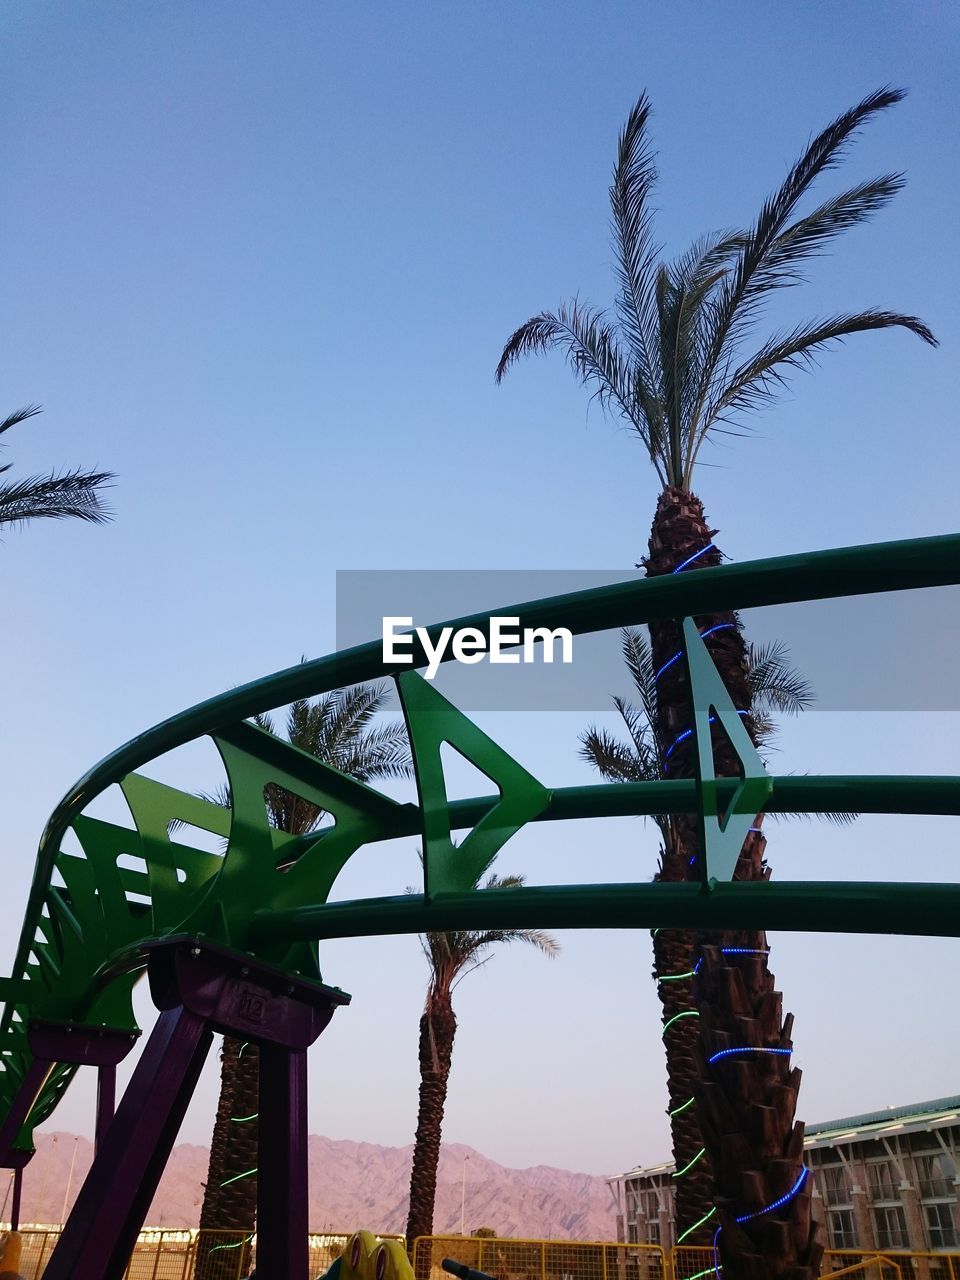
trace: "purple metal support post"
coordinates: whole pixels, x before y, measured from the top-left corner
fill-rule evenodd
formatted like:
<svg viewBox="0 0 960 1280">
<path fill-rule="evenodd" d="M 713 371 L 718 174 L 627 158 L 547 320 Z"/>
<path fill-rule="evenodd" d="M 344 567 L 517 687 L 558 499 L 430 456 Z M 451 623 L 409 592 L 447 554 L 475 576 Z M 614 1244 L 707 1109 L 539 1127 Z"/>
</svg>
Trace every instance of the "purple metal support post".
<svg viewBox="0 0 960 1280">
<path fill-rule="evenodd" d="M 19 1228 L 22 1190 L 23 1166 L 15 1168 L 14 1177 L 13 1196 L 11 1212 L 11 1230 L 16 1232 Z"/>
<path fill-rule="evenodd" d="M 205 1020 L 180 1006 L 162 1012 L 113 1120 L 108 1129 L 46 1269 L 45 1280 L 121 1280 L 163 1168 L 171 1150 L 212 1039 Z"/>
<path fill-rule="evenodd" d="M 262 1045 L 260 1051 L 259 1105 L 260 1131 L 257 1219 L 257 1273 L 267 1277 L 283 1277 L 287 1280 L 308 1280 L 308 1259 L 307 1059 L 305 1052 L 274 1045 Z"/>
<path fill-rule="evenodd" d="M 98 1071 L 98 1079 L 96 1113 L 95 1142 L 95 1153 L 100 1150 L 106 1130 L 115 1113 L 116 1077 L 116 1068 L 114 1064 L 99 1066 Z"/>
</svg>

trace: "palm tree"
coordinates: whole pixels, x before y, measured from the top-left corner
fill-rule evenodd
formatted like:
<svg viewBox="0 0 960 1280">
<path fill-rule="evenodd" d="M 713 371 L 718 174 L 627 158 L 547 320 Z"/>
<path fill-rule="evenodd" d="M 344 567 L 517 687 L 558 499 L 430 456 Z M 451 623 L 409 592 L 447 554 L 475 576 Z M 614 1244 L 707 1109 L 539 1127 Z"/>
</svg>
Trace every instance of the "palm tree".
<svg viewBox="0 0 960 1280">
<path fill-rule="evenodd" d="M 689 1105 L 698 1085 L 694 1057 L 698 1030 L 690 1015 L 696 1012 L 693 996 L 693 978 L 699 958 L 697 939 L 691 931 L 658 930 L 654 931 L 655 973 L 665 1028 L 669 1028 L 668 1055 L 669 1109 L 674 1149 L 691 1156 L 703 1149 L 697 1108 Z M 618 696 L 613 699 L 628 734 L 626 741 L 608 730 L 592 726 L 582 734 L 580 756 L 610 782 L 646 782 L 660 780 L 668 776 L 654 729 L 657 711 L 657 679 L 649 645 L 642 630 L 630 627 L 621 632 L 621 649 L 639 705 Z M 776 733 L 776 715 L 796 715 L 810 706 L 814 697 L 809 683 L 790 666 L 787 650 L 781 642 L 759 646 L 747 645 L 747 676 L 751 697 L 755 737 L 759 748 L 769 748 Z M 676 1186 L 677 1222 L 695 1222 L 712 1204 L 712 1168 L 709 1158 L 703 1153 Z M 674 820 L 670 815 L 652 815 L 662 837 L 656 881 L 662 879 L 663 866 L 678 841 Z M 823 815 L 839 821 L 849 820 L 850 815 Z"/>
<path fill-rule="evenodd" d="M 257 1046 L 224 1035 L 221 1065 L 221 1087 L 200 1221 L 201 1232 L 230 1232 L 228 1236 L 201 1235 L 196 1268 L 196 1280 L 232 1280 L 238 1273 L 236 1248 L 244 1249 L 255 1228 L 257 1193 L 259 1059 Z M 371 722 L 389 700 L 389 686 L 382 682 L 331 692 L 313 703 L 303 699 L 292 704 L 287 712 L 286 737 L 294 745 L 363 783 L 379 778 L 408 776 L 412 770 L 406 728 L 398 721 L 372 728 Z M 264 789 L 270 821 L 278 829 L 294 835 L 308 835 L 321 825 L 326 811 L 272 783 Z M 259 727 L 273 734 L 275 730 L 269 715 L 254 717 Z M 229 792 L 225 789 L 212 798 L 229 807 Z"/>
<path fill-rule="evenodd" d="M 559 945 L 550 935 L 536 930 L 515 929 L 511 930 L 460 931 L 429 933 L 421 936 L 421 943 L 428 961 L 430 973 L 424 1009 L 420 1019 L 419 1050 L 420 1085 L 418 1115 L 410 1187 L 410 1199 L 406 1238 L 410 1251 L 418 1236 L 432 1234 L 442 1124 L 457 1023 L 453 1008 L 452 993 L 461 980 L 490 959 L 489 950 L 500 943 L 523 942 L 532 945 L 552 959 L 559 951 Z M 483 890 L 517 887 L 524 883 L 524 877 L 491 874 L 483 886 Z"/>
<path fill-rule="evenodd" d="M 510 337 L 499 360 L 497 380 L 523 355 L 560 349 L 579 380 L 639 437 L 662 484 L 643 567 L 652 576 L 717 565 L 722 560 L 699 498 L 692 491 L 694 469 L 704 444 L 722 433 L 743 433 L 746 415 L 775 401 L 793 371 L 812 367 L 821 352 L 857 332 L 902 327 L 935 346 L 930 329 L 915 316 L 879 309 L 849 311 L 757 338 L 766 305 L 805 280 L 805 267 L 840 235 L 880 210 L 904 185 L 896 172 L 857 184 L 802 213 L 799 205 L 821 175 L 837 167 L 859 127 L 903 98 L 901 90 L 884 88 L 866 97 L 816 136 L 748 228 L 705 236 L 672 262 L 659 259 L 650 198 L 657 176 L 648 131 L 651 104 L 643 94 L 621 132 L 610 193 L 617 291 L 613 314 L 593 310 L 576 301 L 532 317 Z M 821 1247 L 810 1217 L 810 1182 L 799 1174 L 803 1127 L 794 1123 L 799 1071 L 791 1069 L 789 1053 L 737 1053 L 708 1064 L 714 1054 L 727 1047 L 790 1050 L 792 1018 L 782 1019 L 762 932 L 706 936 L 694 993 L 697 1014 L 674 1024 L 667 1041 L 672 1107 L 695 1108 L 672 1087 L 674 1071 L 696 1069 L 698 1123 L 705 1151 L 675 1146 L 678 1173 L 696 1182 L 698 1165 L 709 1158 L 713 1171 L 713 1204 L 697 1216 L 678 1219 L 681 1240 L 707 1244 L 721 1225 L 719 1248 L 730 1276 L 816 1275 Z M 653 725 L 657 749 L 672 778 L 693 775 L 692 711 L 689 706 L 679 632 L 673 621 L 650 624 L 653 667 L 657 674 Z M 696 619 L 715 663 L 754 740 L 757 733 L 741 628 L 731 612 Z M 662 860 L 662 880 L 696 879 L 697 829 L 693 816 L 675 817 Z M 734 876 L 748 880 L 766 878 L 765 841 L 758 820 L 742 850 Z M 657 967 L 664 980 L 684 970 L 685 956 L 673 953 L 670 934 L 656 948 Z M 737 775 L 737 759 L 718 728 L 713 743 L 717 773 Z M 683 1197 L 687 1216 L 694 1198 Z"/>
<path fill-rule="evenodd" d="M 93 523 L 104 523 L 110 519 L 110 513 L 102 501 L 101 492 L 113 478 L 111 473 L 78 470 L 30 476 L 18 481 L 0 481 L 0 528 L 21 525 L 28 521 L 43 517 L 60 519 L 72 517 Z M 39 406 L 29 405 L 10 414 L 0 424 L 0 434 L 42 412 Z M 0 475 L 5 475 L 12 467 L 9 463 L 0 467 Z"/>
</svg>

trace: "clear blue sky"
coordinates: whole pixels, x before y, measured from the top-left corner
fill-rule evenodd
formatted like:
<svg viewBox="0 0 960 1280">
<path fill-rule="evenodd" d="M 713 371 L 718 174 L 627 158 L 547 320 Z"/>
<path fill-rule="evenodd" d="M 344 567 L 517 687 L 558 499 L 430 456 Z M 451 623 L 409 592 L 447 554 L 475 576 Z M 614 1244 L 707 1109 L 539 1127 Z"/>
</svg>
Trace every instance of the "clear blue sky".
<svg viewBox="0 0 960 1280">
<path fill-rule="evenodd" d="M 52 806 L 89 765 L 141 729 L 206 696 L 334 647 L 334 571 L 344 568 L 629 568 L 643 555 L 657 485 L 639 445 L 588 405 L 558 357 L 527 363 L 497 389 L 491 376 L 504 339 L 527 316 L 574 294 L 603 305 L 612 297 L 606 192 L 618 128 L 641 90 L 651 93 L 661 168 L 660 231 L 669 253 L 702 231 L 747 220 L 817 128 L 881 83 L 904 84 L 910 97 L 865 133 L 836 183 L 905 168 L 909 186 L 890 209 L 841 245 L 790 304 L 799 317 L 872 304 L 922 314 L 943 342 L 935 353 L 901 332 L 855 338 L 758 423 L 757 435 L 714 452 L 696 484 L 734 559 L 956 530 L 959 447 L 955 422 L 958 11 L 947 3 L 515 4 L 130 3 L 39 2 L 3 9 L 3 408 L 40 401 L 45 415 L 5 437 L 19 472 L 80 463 L 117 471 L 112 527 L 34 526 L 0 545 L 5 608 L 2 847 L 7 918 L 3 951 L 12 957 L 38 837 Z M 461 1031 L 445 1134 L 503 1161 L 611 1172 L 668 1154 L 662 1054 L 646 936 L 568 934 L 558 962 L 503 954 L 458 990 Z M 775 937 L 774 967 L 796 1021 L 797 1060 L 805 1074 L 801 1113 L 811 1120 L 957 1092 L 958 1035 L 916 993 L 960 970 L 958 942 Z M 330 1135 L 401 1145 L 413 1137 L 422 962 L 415 938 L 325 948 L 324 974 L 356 996 L 313 1052 L 312 1126 Z M 785 734 L 778 770 L 956 772 L 957 716 L 817 714 Z M 955 877 L 955 823 L 869 819 L 845 834 L 811 825 L 773 832 L 769 854 L 777 875 Z M 522 835 L 501 862 L 540 881 L 576 879 L 586 846 L 596 879 L 652 875 L 655 834 L 634 821 L 603 830 Z M 483 722 L 547 784 L 588 780 L 575 755 L 577 716 L 486 718 Z M 343 894 L 399 891 L 415 877 L 413 846 L 364 858 L 345 878 Z M 212 1072 L 183 1132 L 205 1142 L 212 1119 Z M 202 757 L 168 766 L 183 786 L 209 785 L 212 765 Z M 88 1128 L 89 1088 L 57 1114 L 57 1127 Z"/>
</svg>

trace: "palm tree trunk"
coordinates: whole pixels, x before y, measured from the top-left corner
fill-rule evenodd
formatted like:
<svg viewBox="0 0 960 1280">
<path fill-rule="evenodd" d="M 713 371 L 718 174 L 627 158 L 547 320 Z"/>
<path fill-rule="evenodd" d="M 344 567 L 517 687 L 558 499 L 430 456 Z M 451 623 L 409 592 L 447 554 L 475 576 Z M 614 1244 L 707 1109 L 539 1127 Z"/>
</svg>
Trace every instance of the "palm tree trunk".
<svg viewBox="0 0 960 1280">
<path fill-rule="evenodd" d="M 678 1234 L 686 1233 L 684 1243 L 718 1243 L 726 1280 L 796 1280 L 817 1275 L 822 1250 L 818 1229 L 811 1219 L 809 1178 L 783 1206 L 767 1213 L 760 1212 L 789 1194 L 801 1171 L 803 1126 L 794 1122 L 800 1072 L 791 1068 L 788 1054 L 755 1051 L 790 1048 L 791 1016 L 783 1020 L 779 994 L 774 991 L 765 933 L 747 932 L 694 936 L 657 933 L 655 955 L 666 1022 L 675 1011 L 699 1014 L 681 1019 L 665 1031 L 671 1110 L 694 1097 L 696 1102 L 672 1117 L 675 1147 L 678 1176 Z M 652 657 L 659 676 L 656 735 L 668 778 L 693 777 L 695 744 L 692 737 L 677 741 L 693 723 L 683 662 L 667 663 L 681 648 L 680 633 L 672 620 L 650 625 Z M 658 500 L 645 567 L 651 577 L 721 563 L 699 499 L 680 488 L 668 487 Z M 701 632 L 715 628 L 705 642 L 737 710 L 751 711 L 745 645 L 737 618 L 730 612 L 699 616 L 696 621 Z M 674 820 L 659 879 L 698 880 L 699 831 L 692 816 Z M 742 849 L 734 877 L 740 881 L 768 878 L 764 841 L 758 820 Z M 719 726 L 712 737 L 716 769 L 719 776 L 738 776 L 738 762 Z M 712 1054 L 731 1048 L 754 1050 L 709 1063 Z M 662 981 L 669 975 L 696 970 L 696 978 Z M 705 1194 L 705 1170 L 712 1172 L 712 1197 Z M 736 1218 L 758 1215 L 738 1224 Z"/>
<path fill-rule="evenodd" d="M 420 1021 L 419 1054 L 420 1078 L 418 1116 L 411 1177 L 409 1215 L 406 1230 L 407 1246 L 411 1252 L 417 1236 L 432 1234 L 442 1123 L 457 1023 L 449 990 L 432 989 L 428 994 L 426 1007 Z"/>
<path fill-rule="evenodd" d="M 672 1145 L 677 1170 L 687 1171 L 675 1179 L 675 1218 L 678 1236 L 705 1216 L 713 1204 L 713 1180 L 711 1163 L 704 1148 L 695 1093 L 699 1077 L 699 1030 L 690 978 L 677 976 L 691 973 L 696 962 L 694 936 L 690 932 L 678 930 L 658 930 L 654 936 L 655 978 L 662 1007 Z M 684 1240 L 685 1245 L 705 1243 L 706 1231 L 694 1232 Z"/>
<path fill-rule="evenodd" d="M 200 1220 L 200 1234 L 194 1280 L 234 1280 L 239 1275 L 246 1275 L 250 1252 L 249 1239 L 255 1230 L 259 1128 L 258 1120 L 259 1052 L 256 1045 L 224 1035 L 221 1062 L 221 1084 L 219 1104 L 211 1143 L 210 1160 Z"/>
</svg>

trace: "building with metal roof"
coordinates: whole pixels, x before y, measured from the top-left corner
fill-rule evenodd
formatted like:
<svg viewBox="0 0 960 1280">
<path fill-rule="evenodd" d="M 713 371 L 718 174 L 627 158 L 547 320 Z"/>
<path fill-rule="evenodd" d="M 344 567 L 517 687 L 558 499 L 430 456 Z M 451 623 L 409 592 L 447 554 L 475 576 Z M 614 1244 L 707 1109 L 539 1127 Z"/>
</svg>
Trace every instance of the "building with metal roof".
<svg viewBox="0 0 960 1280">
<path fill-rule="evenodd" d="M 827 1248 L 854 1252 L 904 1250 L 918 1253 L 960 1251 L 960 1095 L 805 1126 L 805 1160 L 814 1179 L 814 1214 L 824 1223 Z M 636 1168 L 609 1181 L 617 1204 L 618 1238 L 631 1243 L 658 1244 L 670 1249 L 676 1242 L 674 1211 L 674 1163 Z"/>
</svg>

